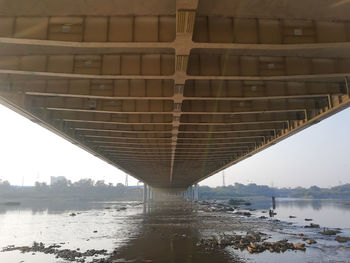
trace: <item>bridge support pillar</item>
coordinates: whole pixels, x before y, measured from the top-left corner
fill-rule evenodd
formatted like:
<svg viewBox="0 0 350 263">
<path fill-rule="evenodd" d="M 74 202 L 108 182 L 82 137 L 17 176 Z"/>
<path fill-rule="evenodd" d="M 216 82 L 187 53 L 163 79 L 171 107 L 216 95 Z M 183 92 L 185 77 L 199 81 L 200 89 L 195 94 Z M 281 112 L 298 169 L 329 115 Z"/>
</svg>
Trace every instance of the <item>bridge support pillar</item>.
<svg viewBox="0 0 350 263">
<path fill-rule="evenodd" d="M 147 187 L 147 201 L 150 201 L 151 197 L 151 189 L 148 185 Z"/>
<path fill-rule="evenodd" d="M 143 202 L 147 202 L 153 200 L 154 198 L 154 192 L 150 186 L 146 184 L 144 184 L 143 197 Z"/>
<path fill-rule="evenodd" d="M 148 185 L 144 183 L 143 194 L 143 201 L 144 203 L 148 201 L 147 194 L 148 196 Z"/>
<path fill-rule="evenodd" d="M 194 200 L 197 201 L 199 200 L 199 185 L 197 184 L 195 185 L 194 186 Z"/>
<path fill-rule="evenodd" d="M 183 198 L 187 200 L 194 201 L 198 200 L 198 185 L 192 185 L 188 187 L 182 194 Z"/>
<path fill-rule="evenodd" d="M 193 201 L 194 201 L 194 187 L 192 184 L 190 187 L 190 200 Z"/>
<path fill-rule="evenodd" d="M 150 201 L 154 199 L 154 192 L 150 186 L 149 188 L 149 199 Z"/>
</svg>

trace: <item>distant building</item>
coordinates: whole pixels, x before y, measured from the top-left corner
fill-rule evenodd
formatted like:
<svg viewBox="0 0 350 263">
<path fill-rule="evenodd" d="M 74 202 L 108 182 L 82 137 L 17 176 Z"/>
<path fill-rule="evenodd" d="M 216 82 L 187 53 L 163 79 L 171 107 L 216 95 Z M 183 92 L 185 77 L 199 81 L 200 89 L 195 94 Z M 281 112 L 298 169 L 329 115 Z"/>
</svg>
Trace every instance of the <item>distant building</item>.
<svg viewBox="0 0 350 263">
<path fill-rule="evenodd" d="M 62 181 L 66 181 L 67 179 L 66 180 L 65 176 L 51 176 L 51 182 L 50 180 L 51 185 L 52 185 L 58 182 Z"/>
</svg>

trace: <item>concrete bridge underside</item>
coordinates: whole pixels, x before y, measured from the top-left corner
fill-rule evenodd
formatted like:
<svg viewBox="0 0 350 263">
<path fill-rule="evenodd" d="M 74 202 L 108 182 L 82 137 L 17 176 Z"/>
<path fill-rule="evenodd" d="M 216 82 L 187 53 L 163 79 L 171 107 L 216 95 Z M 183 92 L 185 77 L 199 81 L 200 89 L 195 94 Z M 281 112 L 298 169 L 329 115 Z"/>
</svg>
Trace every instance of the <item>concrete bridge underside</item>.
<svg viewBox="0 0 350 263">
<path fill-rule="evenodd" d="M 156 188 L 185 188 L 232 165 L 349 106 L 350 44 L 350 1 L 338 0 L 198 0 L 0 0 L 0 102 L 115 166 Z"/>
</svg>

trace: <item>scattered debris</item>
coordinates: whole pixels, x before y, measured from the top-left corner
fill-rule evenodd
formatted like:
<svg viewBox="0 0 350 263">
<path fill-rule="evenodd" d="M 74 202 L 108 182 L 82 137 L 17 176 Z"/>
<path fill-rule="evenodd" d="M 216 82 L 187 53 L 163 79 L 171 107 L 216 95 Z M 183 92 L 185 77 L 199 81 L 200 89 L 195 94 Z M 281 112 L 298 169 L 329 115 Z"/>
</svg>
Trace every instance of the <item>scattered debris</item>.
<svg viewBox="0 0 350 263">
<path fill-rule="evenodd" d="M 239 212 L 235 212 L 234 214 L 243 216 L 250 217 L 251 215 L 251 213 L 249 212 L 245 212 L 237 211 Z"/>
<path fill-rule="evenodd" d="M 324 229 L 321 233 L 320 231 L 321 234 L 326 235 L 335 235 L 341 233 L 341 231 L 337 230 L 328 230 Z"/>
<path fill-rule="evenodd" d="M 235 249 L 246 250 L 250 253 L 259 253 L 263 252 L 267 250 L 271 252 L 275 252 L 277 253 L 284 252 L 288 250 L 297 250 L 306 251 L 305 244 L 299 243 L 294 244 L 289 242 L 286 239 L 274 242 L 267 242 L 266 234 L 259 232 L 252 232 L 245 235 L 246 236 L 238 235 L 224 235 L 223 237 L 217 238 L 213 237 L 212 239 L 201 239 L 197 246 L 205 246 L 209 248 L 222 247 L 231 246 Z"/>
<path fill-rule="evenodd" d="M 320 228 L 320 225 L 318 224 L 310 223 L 310 225 L 306 225 L 305 228 Z"/>
<path fill-rule="evenodd" d="M 335 239 L 337 241 L 340 243 L 344 243 L 350 240 L 350 237 L 340 236 L 336 236 Z"/>
<path fill-rule="evenodd" d="M 86 257 L 90 257 L 100 255 L 104 255 L 104 256 L 108 255 L 107 250 L 101 249 L 103 250 L 97 250 L 93 249 L 85 251 L 86 252 L 81 252 L 77 250 L 63 249 L 58 249 L 62 246 L 55 244 L 46 247 L 42 242 L 38 243 L 39 242 L 34 242 L 32 246 L 24 246 L 20 247 L 10 246 L 3 248 L 2 252 L 5 252 L 17 250 L 21 251 L 23 253 L 28 253 L 41 252 L 47 254 L 51 254 L 56 255 L 56 258 L 60 258 L 65 260 L 81 262 L 85 262 Z M 93 261 L 96 262 L 111 262 L 109 261 Z"/>
<path fill-rule="evenodd" d="M 308 244 L 316 244 L 317 242 L 315 240 L 311 239 L 307 239 L 306 242 Z"/>
</svg>

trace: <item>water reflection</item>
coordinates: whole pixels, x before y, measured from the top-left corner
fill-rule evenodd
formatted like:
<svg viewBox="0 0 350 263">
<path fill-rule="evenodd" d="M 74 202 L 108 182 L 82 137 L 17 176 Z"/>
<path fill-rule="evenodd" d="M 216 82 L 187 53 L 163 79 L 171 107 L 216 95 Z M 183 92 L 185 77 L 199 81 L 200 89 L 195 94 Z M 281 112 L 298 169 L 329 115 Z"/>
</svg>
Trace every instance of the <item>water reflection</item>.
<svg viewBox="0 0 350 263">
<path fill-rule="evenodd" d="M 305 224 L 305 218 L 312 218 L 314 222 L 316 222 L 322 226 L 327 227 L 333 227 L 350 228 L 350 208 L 349 201 L 344 200 L 330 199 L 303 199 L 281 198 L 276 198 L 276 209 L 273 211 L 277 213 L 275 217 L 282 220 L 290 221 L 290 216 L 297 217 L 292 221 L 301 224 Z M 252 201 L 252 205 L 250 208 L 261 210 L 269 210 L 272 206 L 272 200 L 266 199 L 260 200 Z"/>
<path fill-rule="evenodd" d="M 136 205 L 140 202 L 122 202 L 118 201 L 114 202 L 115 201 L 107 202 L 91 202 L 69 201 L 42 202 L 37 202 L 30 203 L 25 203 L 15 206 L 8 206 L 0 203 L 0 215 L 5 214 L 10 211 L 10 212 L 17 211 L 25 211 L 30 212 L 34 215 L 45 214 L 53 214 L 51 215 L 67 213 L 70 211 L 89 211 L 95 209 L 102 209 L 109 205 L 111 206 L 127 204 L 128 205 Z"/>
<path fill-rule="evenodd" d="M 138 233 L 134 238 L 128 241 L 126 245 L 118 249 L 114 258 L 118 262 L 204 262 L 238 262 L 238 259 L 234 259 L 228 255 L 222 250 L 207 250 L 196 245 L 201 235 L 198 227 L 201 223 L 198 214 L 197 207 L 190 203 L 172 201 L 174 202 L 157 202 L 144 205 L 142 219 Z"/>
<path fill-rule="evenodd" d="M 240 262 L 235 251 L 228 253 L 225 249 L 211 250 L 195 245 L 201 237 L 209 238 L 214 234 L 231 232 L 264 231 L 275 228 L 272 221 L 233 216 L 232 213 L 218 213 L 208 212 L 194 204 L 174 200 L 170 202 L 161 202 L 149 203 L 143 206 L 136 202 L 120 202 L 98 203 L 74 202 L 38 203 L 30 205 L 10 206 L 0 206 L 0 247 L 11 245 L 30 245 L 33 241 L 44 242 L 45 244 L 64 243 L 63 248 L 87 250 L 88 249 L 106 249 L 111 252 L 116 250 L 115 262 Z M 345 228 L 350 229 L 350 207 L 346 202 L 339 200 L 322 200 L 280 199 L 276 198 L 276 219 L 298 223 L 302 226 L 310 223 L 303 220 L 311 217 L 314 223 L 319 224 L 323 227 L 342 227 L 342 235 L 350 235 Z M 42 260 L 39 255 L 18 254 L 0 253 L 0 262 L 19 262 L 25 258 L 25 262 L 46 263 L 55 263 L 60 262 L 53 257 Z M 259 209 L 251 213 L 258 215 L 267 215 L 260 210 L 269 210 L 272 206 L 272 199 L 251 200 L 252 206 L 244 207 Z M 68 215 L 72 212 L 77 213 L 74 217 Z M 299 232 L 307 230 L 299 227 Z M 314 258 L 314 254 L 309 254 L 309 258 Z M 289 215 L 297 216 L 290 220 Z M 125 206 L 125 210 L 117 209 Z M 278 236 L 279 240 L 286 236 Z M 255 256 L 253 262 L 257 262 Z M 35 260 L 30 261 L 34 256 Z"/>
<path fill-rule="evenodd" d="M 278 203 L 278 206 L 281 207 L 296 207 L 299 209 L 309 209 L 310 207 L 314 210 L 321 210 L 327 201 L 325 200 L 317 200 L 297 199 L 280 199 Z M 334 205 L 336 204 L 332 202 L 330 204 L 328 200 L 328 204 Z"/>
</svg>

